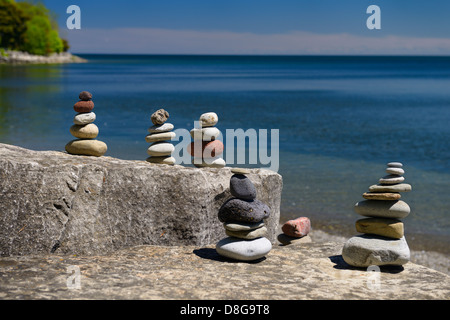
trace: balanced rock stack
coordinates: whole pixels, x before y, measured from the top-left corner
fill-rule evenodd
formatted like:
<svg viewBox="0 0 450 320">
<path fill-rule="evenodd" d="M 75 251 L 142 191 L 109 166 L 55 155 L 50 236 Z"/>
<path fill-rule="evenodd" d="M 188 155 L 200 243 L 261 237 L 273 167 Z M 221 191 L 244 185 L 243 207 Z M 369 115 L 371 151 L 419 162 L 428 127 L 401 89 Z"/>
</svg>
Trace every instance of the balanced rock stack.
<svg viewBox="0 0 450 320">
<path fill-rule="evenodd" d="M 195 166 L 199 168 L 205 167 L 220 168 L 225 167 L 226 163 L 221 156 L 224 150 L 224 144 L 216 138 L 221 134 L 219 129 L 214 126 L 218 123 L 218 117 L 216 113 L 212 112 L 201 114 L 199 121 L 200 128 L 191 129 L 190 134 L 194 141 L 188 146 L 188 151 L 191 156 L 193 156 L 192 163 Z"/>
<path fill-rule="evenodd" d="M 282 227 L 282 232 L 284 233 L 279 234 L 277 238 L 279 242 L 285 245 L 311 242 L 311 238 L 307 235 L 311 232 L 311 223 L 309 218 L 305 217 L 299 217 L 299 218 L 285 222 Z"/>
<path fill-rule="evenodd" d="M 267 229 L 263 220 L 270 216 L 270 208 L 262 202 L 256 199 L 256 190 L 254 185 L 251 181 L 245 174 L 250 172 L 245 169 L 232 169 L 234 174 L 230 180 L 230 191 L 233 197 L 225 202 L 221 207 L 218 214 L 219 220 L 224 223 L 225 232 L 229 236 L 219 241 L 216 246 L 216 251 L 222 256 L 241 261 L 252 261 L 260 259 L 270 252 L 272 245 L 270 241 L 265 237 L 267 234 Z"/>
<path fill-rule="evenodd" d="M 78 139 L 69 142 L 65 147 L 66 151 L 71 154 L 78 155 L 96 156 L 99 157 L 105 154 L 107 150 L 107 145 L 103 142 L 95 139 L 99 133 L 98 127 L 93 123 L 96 119 L 96 115 L 92 111 L 94 108 L 94 103 L 92 100 L 92 93 L 84 91 L 79 94 L 79 100 L 74 106 L 74 110 L 78 113 L 74 118 L 74 124 L 70 129 L 70 133 Z"/>
<path fill-rule="evenodd" d="M 364 234 L 352 237 L 345 243 L 342 254 L 344 260 L 350 265 L 358 267 L 367 267 L 373 265 L 381 266 L 384 265 L 402 265 L 407 263 L 410 259 L 410 251 L 404 236 L 404 226 L 401 220 L 410 214 L 410 208 L 406 202 L 399 200 L 401 197 L 400 193 L 411 191 L 411 185 L 404 183 L 404 175 L 403 165 L 398 162 L 392 162 L 387 165 L 386 173 L 390 174 L 379 180 L 379 184 L 370 186 L 369 191 L 362 195 L 366 200 L 358 202 L 355 206 L 355 212 L 368 218 L 361 219 L 356 222 L 356 231 Z"/>
<path fill-rule="evenodd" d="M 146 160 L 151 163 L 162 164 L 174 165 L 176 161 L 172 154 L 175 148 L 169 141 L 176 137 L 176 133 L 172 132 L 174 125 L 170 123 L 166 122 L 169 118 L 169 114 L 165 109 L 160 109 L 152 114 L 151 119 L 153 125 L 148 129 L 149 133 L 145 139 L 147 143 L 151 143 L 147 151 L 149 156 Z"/>
</svg>

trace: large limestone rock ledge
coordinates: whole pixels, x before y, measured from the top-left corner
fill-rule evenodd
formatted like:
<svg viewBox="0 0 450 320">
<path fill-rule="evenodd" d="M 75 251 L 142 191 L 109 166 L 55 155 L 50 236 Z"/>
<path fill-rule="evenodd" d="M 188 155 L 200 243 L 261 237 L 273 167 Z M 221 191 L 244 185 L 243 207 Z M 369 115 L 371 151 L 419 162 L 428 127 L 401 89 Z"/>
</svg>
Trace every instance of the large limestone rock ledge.
<svg viewBox="0 0 450 320">
<path fill-rule="evenodd" d="M 212 300 L 261 300 L 257 304 L 269 303 L 271 319 L 282 311 L 287 316 L 292 315 L 292 308 L 285 310 L 274 309 L 270 300 L 350 299 L 389 300 L 419 299 L 423 300 L 436 299 L 450 300 L 450 276 L 413 263 L 408 263 L 401 267 L 384 268 L 377 272 L 371 272 L 346 265 L 341 255 L 343 243 L 315 241 L 298 245 L 281 246 L 275 245 L 265 259 L 256 263 L 231 261 L 219 256 L 213 246 L 154 246 L 148 245 L 122 249 L 107 255 L 81 256 L 53 254 L 7 257 L 0 258 L 0 299 L 105 299 Z M 178 315 L 181 310 L 168 305 L 160 307 L 165 316 Z M 325 311 L 306 309 L 309 314 Z M 197 305 L 205 305 L 205 301 L 200 301 Z M 396 312 L 389 308 L 389 313 Z"/>
<path fill-rule="evenodd" d="M 87 255 L 111 253 L 119 249 L 139 245 L 157 245 L 168 246 L 191 245 L 201 246 L 213 244 L 226 236 L 222 225 L 217 218 L 219 208 L 230 195 L 229 180 L 232 175 L 230 167 L 221 169 L 158 165 L 142 161 L 129 161 L 106 157 L 75 156 L 55 151 L 34 151 L 0 143 L 0 256 L 14 256 L 49 253 Z M 248 176 L 254 183 L 258 193 L 258 198 L 271 208 L 272 213 L 266 222 L 269 232 L 269 239 L 275 243 L 279 219 L 282 184 L 282 177 L 273 171 L 253 168 Z"/>
</svg>

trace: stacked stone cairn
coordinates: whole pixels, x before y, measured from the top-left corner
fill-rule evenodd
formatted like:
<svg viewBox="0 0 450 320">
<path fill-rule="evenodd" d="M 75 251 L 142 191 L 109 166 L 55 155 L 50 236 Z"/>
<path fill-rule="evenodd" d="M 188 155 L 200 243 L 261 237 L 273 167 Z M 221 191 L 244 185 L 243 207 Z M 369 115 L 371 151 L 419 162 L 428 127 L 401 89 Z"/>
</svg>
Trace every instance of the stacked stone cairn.
<svg viewBox="0 0 450 320">
<path fill-rule="evenodd" d="M 71 141 L 65 146 L 65 150 L 70 154 L 77 155 L 95 156 L 99 157 L 105 154 L 107 150 L 107 145 L 103 142 L 95 139 L 99 133 L 98 127 L 93 123 L 96 119 L 96 115 L 92 111 L 94 108 L 94 103 L 92 100 L 92 93 L 84 91 L 79 94 L 79 100 L 74 106 L 74 110 L 78 113 L 74 118 L 74 125 L 71 126 L 70 133 L 77 139 Z"/>
<path fill-rule="evenodd" d="M 216 250 L 219 255 L 239 261 L 254 261 L 262 258 L 269 253 L 272 248 L 271 242 L 266 238 L 267 232 L 264 221 L 269 217 L 271 212 L 269 207 L 262 202 L 256 199 L 256 190 L 254 185 L 246 175 L 250 170 L 237 168 L 232 170 L 233 175 L 230 180 L 230 192 L 233 197 L 225 202 L 221 207 L 218 213 L 219 221 L 223 222 L 227 237 L 219 241 L 216 246 Z"/>
<path fill-rule="evenodd" d="M 304 243 L 312 242 L 308 235 L 311 230 L 311 223 L 309 217 L 300 217 L 295 219 L 285 222 L 282 227 L 282 232 L 284 233 L 279 234 L 277 238 L 280 243 L 284 245 Z"/>
<path fill-rule="evenodd" d="M 351 238 L 344 244 L 342 255 L 345 262 L 352 266 L 359 267 L 379 266 L 388 265 L 400 266 L 406 264 L 410 259 L 410 251 L 404 236 L 404 226 L 401 220 L 410 214 L 410 208 L 406 202 L 399 200 L 401 197 L 400 193 L 411 191 L 411 185 L 404 183 L 404 175 L 403 165 L 398 162 L 392 162 L 387 164 L 386 172 L 389 174 L 379 180 L 379 184 L 370 186 L 369 191 L 363 194 L 364 200 L 357 203 L 354 208 L 357 213 L 368 218 L 361 219 L 356 222 L 356 230 L 362 234 Z"/>
<path fill-rule="evenodd" d="M 145 139 L 147 143 L 151 143 L 147 151 L 149 157 L 145 160 L 151 163 L 160 164 L 174 165 L 176 161 L 174 157 L 172 157 L 172 152 L 176 149 L 170 141 L 176 137 L 175 132 L 172 132 L 174 125 L 165 121 L 167 121 L 169 117 L 169 113 L 163 109 L 159 109 L 151 115 L 151 120 L 153 124 L 148 130 L 149 133 Z"/>
<path fill-rule="evenodd" d="M 195 166 L 199 168 L 207 167 L 216 168 L 222 168 L 226 166 L 226 163 L 221 156 L 224 150 L 224 146 L 222 142 L 217 139 L 221 134 L 219 129 L 215 127 L 219 120 L 217 114 L 213 112 L 209 112 L 201 115 L 199 121 L 199 127 L 191 130 L 190 133 L 194 141 L 188 146 L 188 151 L 191 156 L 193 156 L 192 163 Z"/>
</svg>

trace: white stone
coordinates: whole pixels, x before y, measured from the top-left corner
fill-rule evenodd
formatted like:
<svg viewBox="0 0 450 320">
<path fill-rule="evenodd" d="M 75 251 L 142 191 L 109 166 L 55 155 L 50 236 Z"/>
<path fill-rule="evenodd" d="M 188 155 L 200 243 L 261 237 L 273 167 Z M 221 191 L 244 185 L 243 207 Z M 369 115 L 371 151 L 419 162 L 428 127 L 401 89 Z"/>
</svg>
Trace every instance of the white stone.
<svg viewBox="0 0 450 320">
<path fill-rule="evenodd" d="M 197 158 L 193 158 L 192 160 L 192 164 L 197 167 L 200 168 L 206 167 L 217 168 L 222 168 L 226 166 L 226 163 L 224 159 L 219 157 L 214 157 L 216 158 L 205 159 Z"/>
<path fill-rule="evenodd" d="M 405 265 L 410 259 L 410 250 L 404 236 L 400 239 L 393 239 L 375 235 L 364 234 L 352 237 L 344 245 L 342 255 L 345 262 L 352 266 L 359 267 L 368 267 L 372 265 L 382 266 L 385 265 Z"/>
<path fill-rule="evenodd" d="M 161 141 L 169 141 L 175 138 L 176 137 L 176 133 L 174 132 L 163 132 L 159 133 L 156 133 L 150 134 L 145 137 L 146 142 L 149 143 Z"/>
<path fill-rule="evenodd" d="M 393 175 L 403 175 L 405 173 L 403 169 L 401 168 L 392 167 L 388 167 L 387 169 L 386 167 L 386 173 Z"/>
<path fill-rule="evenodd" d="M 94 112 L 91 112 L 87 113 L 78 113 L 74 118 L 74 124 L 79 125 L 84 125 L 92 123 L 96 120 L 96 115 Z"/>
<path fill-rule="evenodd" d="M 148 148 L 147 152 L 149 156 L 170 156 L 175 149 L 175 148 L 171 143 L 163 142 L 155 142 Z"/>
<path fill-rule="evenodd" d="M 161 125 L 154 125 L 149 128 L 148 127 L 148 132 L 151 133 L 158 133 L 171 131 L 174 129 L 174 125 L 166 122 L 167 123 L 165 123 Z"/>
<path fill-rule="evenodd" d="M 174 157 L 168 156 L 151 156 L 146 159 L 146 161 L 151 163 L 158 164 L 162 164 L 173 165 L 176 163 L 176 159 Z"/>
<path fill-rule="evenodd" d="M 221 134 L 221 133 L 219 129 L 215 127 L 207 127 L 205 128 L 195 128 L 190 131 L 191 137 L 195 140 L 212 141 L 218 138 Z"/>
<path fill-rule="evenodd" d="M 219 241 L 216 246 L 216 250 L 218 254 L 223 256 L 229 258 L 242 261 L 251 261 L 256 260 L 262 258 L 269 253 L 272 248 L 272 244 L 267 238 L 263 237 L 251 240 L 243 240 L 238 238 L 232 237 L 228 237 Z"/>
<path fill-rule="evenodd" d="M 219 119 L 217 114 L 213 112 L 209 112 L 201 115 L 199 120 L 203 128 L 204 127 L 211 127 L 217 124 Z"/>
</svg>

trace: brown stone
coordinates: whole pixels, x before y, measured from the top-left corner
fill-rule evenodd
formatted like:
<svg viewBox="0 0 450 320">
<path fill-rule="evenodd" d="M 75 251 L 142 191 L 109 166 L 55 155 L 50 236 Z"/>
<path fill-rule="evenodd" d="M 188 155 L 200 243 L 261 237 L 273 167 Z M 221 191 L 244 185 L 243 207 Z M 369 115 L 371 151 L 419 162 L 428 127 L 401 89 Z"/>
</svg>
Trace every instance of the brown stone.
<svg viewBox="0 0 450 320">
<path fill-rule="evenodd" d="M 79 95 L 79 99 L 83 101 L 88 101 L 92 99 L 92 94 L 90 92 L 86 91 L 82 91 Z"/>
<path fill-rule="evenodd" d="M 202 141 L 198 140 L 198 141 L 193 142 L 189 145 L 188 146 L 188 150 L 189 154 L 197 158 L 199 158 L 208 159 L 213 158 L 222 154 L 224 150 L 224 146 L 222 142 L 219 140 L 210 141 L 210 142 L 206 141 Z M 198 147 L 198 151 L 196 148 L 197 148 L 196 144 L 201 144 L 201 147 Z"/>
<path fill-rule="evenodd" d="M 78 101 L 74 106 L 74 110 L 77 112 L 82 113 L 91 112 L 94 108 L 94 102 L 92 101 Z"/>
<path fill-rule="evenodd" d="M 169 114 L 166 110 L 162 109 L 159 109 L 151 115 L 151 120 L 154 125 L 161 125 L 165 123 L 168 119 L 169 118 Z"/>
<path fill-rule="evenodd" d="M 400 193 L 379 193 L 371 192 L 367 192 L 362 195 L 365 199 L 372 200 L 399 200 L 401 197 Z"/>
<path fill-rule="evenodd" d="M 357 232 L 364 233 L 373 234 L 391 238 L 398 239 L 402 238 L 404 234 L 404 227 L 403 223 L 399 220 L 395 219 L 381 218 L 367 218 L 356 221 L 356 228 Z"/>
</svg>

